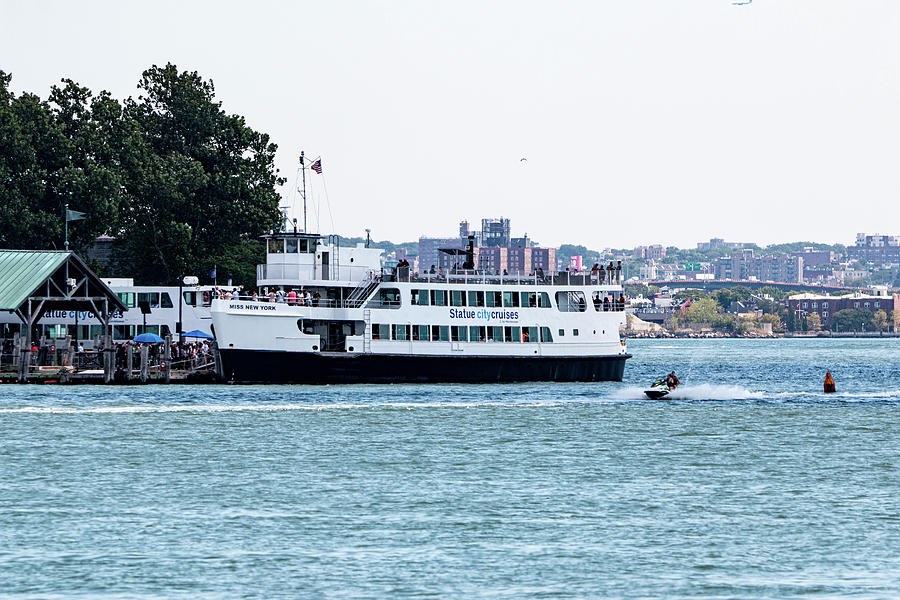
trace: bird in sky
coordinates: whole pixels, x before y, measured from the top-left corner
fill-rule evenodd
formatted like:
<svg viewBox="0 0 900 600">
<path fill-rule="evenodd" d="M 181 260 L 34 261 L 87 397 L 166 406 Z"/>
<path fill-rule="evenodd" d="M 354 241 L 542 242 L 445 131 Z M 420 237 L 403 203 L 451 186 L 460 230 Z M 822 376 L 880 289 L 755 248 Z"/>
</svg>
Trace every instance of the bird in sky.
<svg viewBox="0 0 900 600">
<path fill-rule="evenodd" d="M 520 162 L 527 162 L 527 158 L 524 157 L 520 159 Z"/>
<path fill-rule="evenodd" d="M 752 3 L 752 0 L 745 0 L 747 1 L 737 2 L 732 2 L 732 5 L 736 5 L 738 6 L 743 5 L 747 5 Z"/>
</svg>

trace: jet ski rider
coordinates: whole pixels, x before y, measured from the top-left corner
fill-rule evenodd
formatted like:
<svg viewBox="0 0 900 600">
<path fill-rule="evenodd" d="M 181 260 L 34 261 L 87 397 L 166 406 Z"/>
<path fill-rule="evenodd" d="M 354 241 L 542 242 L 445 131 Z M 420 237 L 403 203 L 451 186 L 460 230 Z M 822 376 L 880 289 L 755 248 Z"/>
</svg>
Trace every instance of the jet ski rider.
<svg viewBox="0 0 900 600">
<path fill-rule="evenodd" d="M 680 383 L 680 379 L 676 376 L 674 370 L 666 376 L 666 383 L 667 387 L 671 390 L 676 388 Z"/>
</svg>

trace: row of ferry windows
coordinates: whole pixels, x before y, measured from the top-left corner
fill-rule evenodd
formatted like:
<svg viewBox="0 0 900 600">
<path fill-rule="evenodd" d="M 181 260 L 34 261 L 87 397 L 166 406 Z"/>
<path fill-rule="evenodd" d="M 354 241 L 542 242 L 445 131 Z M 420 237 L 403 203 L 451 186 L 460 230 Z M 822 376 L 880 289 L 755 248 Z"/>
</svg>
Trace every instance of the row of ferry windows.
<svg viewBox="0 0 900 600">
<path fill-rule="evenodd" d="M 553 342 L 552 335 L 549 327 L 487 326 L 405 325 L 373 324 L 372 329 L 372 340 L 421 341 L 485 342 Z"/>
<path fill-rule="evenodd" d="M 315 239 L 293 238 L 281 239 L 283 238 L 269 238 L 267 246 L 268 253 L 315 253 L 317 244 Z"/>
<path fill-rule="evenodd" d="M 536 307 L 547 308 L 551 306 L 549 295 L 545 292 L 485 291 L 447 290 L 432 290 L 412 289 L 411 294 L 411 305 L 428 306 L 458 306 L 481 307 Z M 388 294 L 388 300 L 395 299 L 399 305 L 399 292 L 395 295 Z M 383 290 L 388 293 L 393 290 Z"/>
</svg>

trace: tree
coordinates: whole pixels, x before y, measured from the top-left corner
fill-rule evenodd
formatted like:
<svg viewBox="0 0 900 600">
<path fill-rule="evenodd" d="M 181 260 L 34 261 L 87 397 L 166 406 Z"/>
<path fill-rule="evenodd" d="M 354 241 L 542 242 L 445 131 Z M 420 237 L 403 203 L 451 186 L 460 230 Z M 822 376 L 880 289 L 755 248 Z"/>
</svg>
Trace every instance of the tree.
<svg viewBox="0 0 900 600">
<path fill-rule="evenodd" d="M 49 105 L 36 96 L 26 93 L 17 97 L 8 90 L 11 75 L 0 70 L 0 247 L 9 248 L 51 249 L 62 246 L 62 211 L 64 195 L 58 184 L 60 171 L 67 165 L 66 141 L 55 120 Z"/>
<path fill-rule="evenodd" d="M 226 114 L 216 100 L 213 82 L 204 80 L 195 72 L 180 72 L 175 65 L 154 66 L 144 72 L 138 87 L 142 95 L 126 101 L 125 116 L 137 123 L 143 142 L 138 159 L 128 165 L 127 187 L 130 200 L 123 209 L 121 234 L 134 277 L 147 282 L 170 282 L 184 274 L 204 274 L 213 266 L 236 260 L 231 272 L 242 273 L 237 283 L 250 284 L 253 265 L 244 264 L 261 254 L 251 246 L 259 244 L 257 237 L 280 223 L 279 196 L 275 186 L 285 183 L 274 167 L 276 145 L 270 142 L 268 135 L 251 130 L 242 116 Z"/>
<path fill-rule="evenodd" d="M 844 309 L 835 313 L 832 320 L 833 331 L 857 331 L 872 330 L 872 313 L 863 309 Z"/>
<path fill-rule="evenodd" d="M 822 328 L 822 323 L 819 314 L 815 313 L 810 313 L 806 318 L 807 328 L 809 331 L 816 332 L 820 331 Z"/>
<path fill-rule="evenodd" d="M 872 324 L 874 328 L 878 331 L 882 331 L 887 328 L 888 320 L 888 316 L 885 310 L 879 310 L 874 312 L 871 319 Z"/>
<path fill-rule="evenodd" d="M 686 316 L 688 322 L 695 323 L 707 323 L 711 325 L 715 324 L 717 320 L 720 311 L 717 303 L 713 300 L 709 298 L 704 298 L 694 302 L 688 307 Z"/>
</svg>

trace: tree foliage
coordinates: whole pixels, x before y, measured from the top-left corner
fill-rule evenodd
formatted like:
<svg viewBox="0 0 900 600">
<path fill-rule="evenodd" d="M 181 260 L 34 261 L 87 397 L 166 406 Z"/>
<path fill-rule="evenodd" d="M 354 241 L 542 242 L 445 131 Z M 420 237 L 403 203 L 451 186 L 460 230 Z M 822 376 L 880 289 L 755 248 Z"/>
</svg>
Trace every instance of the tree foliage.
<svg viewBox="0 0 900 600">
<path fill-rule="evenodd" d="M 123 270 L 142 283 L 168 283 L 185 274 L 205 274 L 214 265 L 225 266 L 242 283 L 252 284 L 256 262 L 262 255 L 257 237 L 279 222 L 277 185 L 284 183 L 273 166 L 276 148 L 267 135 L 250 129 L 242 116 L 226 114 L 216 100 L 214 86 L 194 72 L 180 72 L 174 64 L 146 69 L 138 85 L 140 95 L 120 103 L 105 92 L 96 94 L 68 79 L 53 87 L 47 102 L 30 93 L 16 96 L 9 91 L 10 75 L 0 71 L 0 248 L 62 248 L 65 206 L 86 214 L 86 219 L 70 223 L 69 234 L 73 249 L 82 253 L 102 233 L 118 239 L 118 258 Z"/>
<path fill-rule="evenodd" d="M 873 330 L 872 312 L 862 309 L 843 309 L 835 313 L 832 319 L 832 326 L 834 331 L 843 332 Z"/>
</svg>

